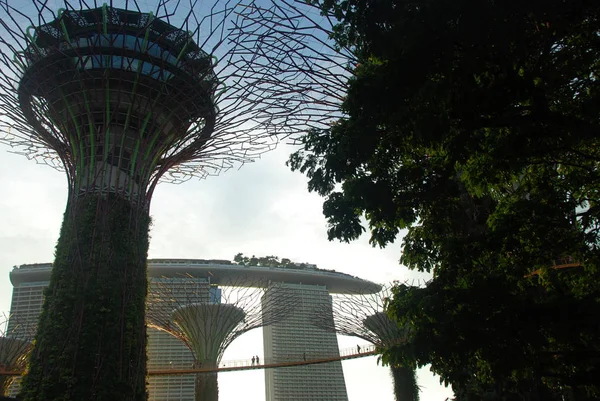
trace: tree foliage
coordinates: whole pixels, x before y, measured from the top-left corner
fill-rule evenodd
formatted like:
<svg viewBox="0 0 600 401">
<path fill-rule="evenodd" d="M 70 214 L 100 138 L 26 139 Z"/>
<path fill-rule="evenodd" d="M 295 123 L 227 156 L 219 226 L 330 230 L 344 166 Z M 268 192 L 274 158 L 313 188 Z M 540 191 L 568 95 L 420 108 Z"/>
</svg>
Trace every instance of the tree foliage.
<svg viewBox="0 0 600 401">
<path fill-rule="evenodd" d="M 299 263 L 293 262 L 287 258 L 280 258 L 276 256 L 272 255 L 261 257 L 257 257 L 253 254 L 252 257 L 243 256 L 245 255 L 242 253 L 237 253 L 234 258 L 234 262 L 240 265 L 251 266 L 273 267 L 292 268 L 304 268 L 310 266 L 314 266 L 307 263 Z"/>
<path fill-rule="evenodd" d="M 335 15 L 339 20 L 332 37 L 342 46 L 353 48 L 359 58 L 342 108 L 347 117 L 332 124 L 330 129 L 307 133 L 302 149 L 290 156 L 290 167 L 309 176 L 308 187 L 326 198 L 323 207 L 330 239 L 355 240 L 366 230 L 363 221 L 367 221 L 372 245 L 387 246 L 404 230 L 401 262 L 410 268 L 433 272 L 434 280 L 424 289 L 399 286 L 388 308 L 401 322 L 414 325 L 415 342 L 395 347 L 385 355 L 388 361 L 401 360 L 428 365 L 464 399 L 550 399 L 565 394 L 581 399 L 598 395 L 599 316 L 600 172 L 600 112 L 600 4 L 596 1 L 447 0 L 400 2 L 389 0 L 325 0 L 318 2 L 324 13 Z M 548 269 L 563 259 L 579 262 L 571 269 Z"/>
</svg>

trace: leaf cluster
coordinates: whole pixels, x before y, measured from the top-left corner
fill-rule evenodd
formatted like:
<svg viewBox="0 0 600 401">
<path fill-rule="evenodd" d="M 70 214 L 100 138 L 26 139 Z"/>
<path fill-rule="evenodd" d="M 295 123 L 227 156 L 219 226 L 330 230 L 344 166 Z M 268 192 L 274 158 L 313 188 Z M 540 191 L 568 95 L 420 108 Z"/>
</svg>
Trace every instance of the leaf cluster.
<svg viewBox="0 0 600 401">
<path fill-rule="evenodd" d="M 597 394 L 600 390 L 592 375 L 597 373 L 599 329 L 597 312 L 600 295 L 598 284 L 600 177 L 599 171 L 600 97 L 600 3 L 594 1 L 428 0 L 405 2 L 386 0 L 319 1 L 324 13 L 334 14 L 340 21 L 331 36 L 342 45 L 356 50 L 358 60 L 342 109 L 346 116 L 325 130 L 313 130 L 305 136 L 302 149 L 290 156 L 289 167 L 308 175 L 308 187 L 326 198 L 323 207 L 330 239 L 352 241 L 364 233 L 367 220 L 372 245 L 387 246 L 405 229 L 401 262 L 411 268 L 434 273 L 434 281 L 425 289 L 398 287 L 389 311 L 402 323 L 415 326 L 415 342 L 394 347 L 385 358 L 403 360 L 403 365 L 432 363 L 432 369 L 464 397 L 510 399 L 551 398 L 571 394 Z M 579 267 L 563 271 L 549 269 L 564 259 L 576 261 Z"/>
</svg>

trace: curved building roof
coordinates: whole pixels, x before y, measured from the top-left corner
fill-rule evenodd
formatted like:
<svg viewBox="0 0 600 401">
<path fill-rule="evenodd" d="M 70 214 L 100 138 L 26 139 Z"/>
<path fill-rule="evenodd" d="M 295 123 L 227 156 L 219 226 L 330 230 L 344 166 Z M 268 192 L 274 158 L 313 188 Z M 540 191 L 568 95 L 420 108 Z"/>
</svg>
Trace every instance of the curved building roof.
<svg viewBox="0 0 600 401">
<path fill-rule="evenodd" d="M 197 277 L 205 277 L 209 276 L 212 283 L 216 284 L 233 281 L 243 283 L 244 278 L 248 277 L 248 286 L 254 285 L 259 280 L 296 284 L 319 285 L 325 286 L 330 293 L 374 293 L 381 290 L 381 286 L 369 281 L 343 273 L 327 270 L 318 269 L 311 267 L 300 268 L 249 266 L 239 265 L 223 260 L 181 259 L 148 259 L 148 277 L 174 277 L 187 274 Z M 41 282 L 48 281 L 50 277 L 51 263 L 24 265 L 14 269 L 9 276 L 14 287 L 25 282 Z"/>
</svg>

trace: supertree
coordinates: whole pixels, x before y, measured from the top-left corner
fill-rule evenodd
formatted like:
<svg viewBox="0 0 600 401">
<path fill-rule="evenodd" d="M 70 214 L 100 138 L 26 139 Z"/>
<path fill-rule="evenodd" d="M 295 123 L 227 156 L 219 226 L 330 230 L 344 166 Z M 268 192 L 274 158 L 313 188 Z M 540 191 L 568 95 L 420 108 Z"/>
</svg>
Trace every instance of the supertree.
<svg viewBox="0 0 600 401">
<path fill-rule="evenodd" d="M 385 313 L 386 302 L 392 297 L 391 286 L 384 286 L 380 292 L 374 293 L 359 292 L 344 294 L 335 294 L 332 298 L 332 306 L 325 306 L 322 310 L 315 310 L 315 325 L 323 329 L 334 331 L 339 334 L 361 338 L 374 344 L 379 348 L 384 349 L 410 340 L 410 328 L 400 326 Z M 395 364 L 389 365 L 393 384 L 396 401 L 417 401 L 420 397 L 414 368 Z M 334 319 L 321 318 L 333 312 Z"/>
<path fill-rule="evenodd" d="M 278 322 L 293 312 L 295 298 L 277 292 L 278 284 L 270 284 L 264 280 L 241 276 L 234 279 L 222 279 L 218 285 L 210 282 L 210 278 L 205 279 L 189 276 L 178 277 L 151 278 L 149 288 L 147 322 L 149 326 L 168 333 L 178 338 L 189 348 L 193 355 L 195 367 L 205 369 L 217 368 L 225 350 L 239 336 L 253 329 Z M 195 375 L 195 400 L 200 401 L 218 401 L 218 381 L 216 372 L 202 372 Z M 275 292 L 276 297 L 263 297 L 268 292 Z"/>
<path fill-rule="evenodd" d="M 9 372 L 7 373 L 0 373 L 0 396 L 6 396 L 9 388 L 17 376 L 13 372 L 20 372 L 24 370 L 26 365 L 28 355 L 31 350 L 33 337 L 33 331 L 21 325 L 17 316 L 13 314 L 8 316 L 4 314 L 0 317 L 0 372 Z"/>
<path fill-rule="evenodd" d="M 25 400 L 144 400 L 146 376 L 144 309 L 150 199 L 158 181 L 181 182 L 193 176 L 203 177 L 250 160 L 274 146 L 277 137 L 286 137 L 330 122 L 331 102 L 323 100 L 323 108 L 314 107 L 321 94 L 289 65 L 290 76 L 273 73 L 287 69 L 288 43 L 299 43 L 290 33 L 317 24 L 312 21 L 288 20 L 286 31 L 270 30 L 255 22 L 262 10 L 250 0 L 230 1 L 215 0 L 209 5 L 195 1 L 160 0 L 152 10 L 145 10 L 141 1 L 125 0 L 99 6 L 96 1 L 65 1 L 61 9 L 51 9 L 48 0 L 19 1 L 0 0 L 0 139 L 30 158 L 66 171 L 69 194 L 51 277 L 22 394 Z M 314 64 L 342 70 L 344 57 L 336 58 L 332 50 L 329 61 L 313 59 Z M 314 38 L 326 41 L 318 31 Z"/>
</svg>

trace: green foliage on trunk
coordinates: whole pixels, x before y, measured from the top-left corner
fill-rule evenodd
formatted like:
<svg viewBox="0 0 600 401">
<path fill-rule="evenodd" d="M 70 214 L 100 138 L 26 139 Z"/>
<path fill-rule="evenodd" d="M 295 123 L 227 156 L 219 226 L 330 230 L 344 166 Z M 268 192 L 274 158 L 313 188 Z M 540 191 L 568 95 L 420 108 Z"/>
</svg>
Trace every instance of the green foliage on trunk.
<svg viewBox="0 0 600 401">
<path fill-rule="evenodd" d="M 46 294 L 28 374 L 24 379 L 21 396 L 26 401 L 145 401 L 146 357 L 145 302 L 147 287 L 146 267 L 150 219 L 146 207 L 138 207 L 119 197 L 112 195 L 88 195 L 72 199 L 68 204 L 56 252 L 50 283 Z"/>
<path fill-rule="evenodd" d="M 391 366 L 390 370 L 393 383 L 395 398 L 396 401 L 419 401 L 419 388 L 417 384 L 417 379 L 415 369 L 399 366 Z"/>
<path fill-rule="evenodd" d="M 211 373 L 197 373 L 195 380 L 195 401 L 218 401 L 218 377 L 217 373 Z"/>
</svg>

